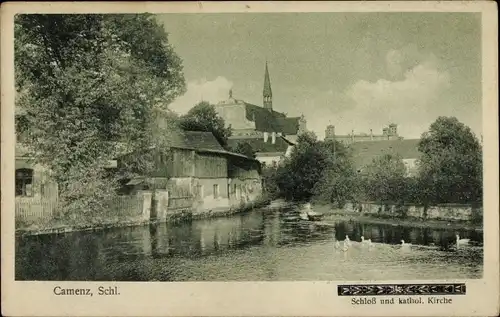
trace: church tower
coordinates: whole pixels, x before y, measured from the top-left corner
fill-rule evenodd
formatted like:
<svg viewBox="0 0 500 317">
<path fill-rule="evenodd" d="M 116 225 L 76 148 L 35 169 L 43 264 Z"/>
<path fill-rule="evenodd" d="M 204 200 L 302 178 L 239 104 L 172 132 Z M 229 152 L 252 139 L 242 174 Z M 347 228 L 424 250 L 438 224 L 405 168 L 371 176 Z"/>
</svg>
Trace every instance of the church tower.
<svg viewBox="0 0 500 317">
<path fill-rule="evenodd" d="M 270 111 L 272 111 L 272 95 L 271 84 L 268 69 L 267 61 L 266 60 L 265 73 L 264 83 L 263 94 L 263 104 L 264 108 Z"/>
</svg>

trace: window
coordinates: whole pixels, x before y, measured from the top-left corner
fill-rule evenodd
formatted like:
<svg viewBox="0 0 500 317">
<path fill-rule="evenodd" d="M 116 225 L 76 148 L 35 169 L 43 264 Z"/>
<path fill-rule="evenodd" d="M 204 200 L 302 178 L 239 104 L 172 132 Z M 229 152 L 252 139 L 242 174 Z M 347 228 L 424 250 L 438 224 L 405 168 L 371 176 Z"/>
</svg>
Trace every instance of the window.
<svg viewBox="0 0 500 317">
<path fill-rule="evenodd" d="M 218 184 L 214 184 L 213 187 L 213 194 L 214 198 L 218 198 L 219 196 L 219 186 Z"/>
<path fill-rule="evenodd" d="M 200 199 L 203 199 L 204 195 L 204 189 L 203 185 L 198 185 L 198 194 Z"/>
<path fill-rule="evenodd" d="M 18 196 L 31 196 L 33 195 L 32 190 L 33 174 L 33 170 L 24 168 L 22 169 L 18 169 L 16 170 L 15 181 L 15 195 Z"/>
</svg>

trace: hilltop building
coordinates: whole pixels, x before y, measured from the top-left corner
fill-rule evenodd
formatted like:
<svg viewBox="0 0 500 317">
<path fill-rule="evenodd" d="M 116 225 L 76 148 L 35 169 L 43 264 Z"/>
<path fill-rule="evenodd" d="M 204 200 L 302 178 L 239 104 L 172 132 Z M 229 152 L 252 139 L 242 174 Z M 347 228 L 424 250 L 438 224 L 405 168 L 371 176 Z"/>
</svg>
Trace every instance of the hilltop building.
<svg viewBox="0 0 500 317">
<path fill-rule="evenodd" d="M 353 129 L 351 134 L 345 135 L 335 135 L 335 126 L 331 125 L 327 126 L 325 133 L 325 140 L 336 140 L 344 143 L 345 144 L 350 144 L 360 142 L 386 141 L 389 140 L 402 140 L 404 137 L 398 136 L 397 125 L 391 122 L 387 127 L 383 128 L 382 133 L 377 135 L 373 133 L 372 129 L 370 129 L 370 134 L 364 133 L 355 134 Z"/>
<path fill-rule="evenodd" d="M 223 118 L 227 126 L 232 128 L 232 134 L 228 142 L 231 147 L 235 147 L 239 142 L 248 142 L 256 152 L 256 159 L 267 164 L 277 164 L 286 154 L 290 152 L 290 148 L 296 143 L 297 137 L 300 133 L 307 130 L 307 123 L 304 116 L 296 117 L 287 117 L 286 114 L 273 110 L 273 97 L 268 67 L 266 61 L 263 91 L 263 107 L 251 104 L 233 97 L 233 93 L 230 89 L 228 99 L 220 102 L 216 105 L 216 110 L 219 116 Z"/>
</svg>

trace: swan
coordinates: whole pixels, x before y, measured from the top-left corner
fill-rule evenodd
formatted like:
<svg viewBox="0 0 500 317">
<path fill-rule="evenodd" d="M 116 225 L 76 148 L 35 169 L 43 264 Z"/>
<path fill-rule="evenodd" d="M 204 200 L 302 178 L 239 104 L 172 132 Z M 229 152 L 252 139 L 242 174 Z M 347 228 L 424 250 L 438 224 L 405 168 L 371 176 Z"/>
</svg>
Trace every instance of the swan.
<svg viewBox="0 0 500 317">
<path fill-rule="evenodd" d="M 410 248 L 411 247 L 411 243 L 405 243 L 404 239 L 403 241 L 402 239 L 401 242 L 402 247 L 406 248 Z"/>
<path fill-rule="evenodd" d="M 456 238 L 457 249 L 460 245 L 467 245 L 470 241 L 470 239 L 460 239 L 460 237 L 457 233 Z"/>
<path fill-rule="evenodd" d="M 345 237 L 344 244 L 351 245 L 351 242 L 347 234 Z"/>
<path fill-rule="evenodd" d="M 349 247 L 346 242 L 347 241 L 344 241 L 342 251 L 344 252 L 348 251 Z"/>
</svg>

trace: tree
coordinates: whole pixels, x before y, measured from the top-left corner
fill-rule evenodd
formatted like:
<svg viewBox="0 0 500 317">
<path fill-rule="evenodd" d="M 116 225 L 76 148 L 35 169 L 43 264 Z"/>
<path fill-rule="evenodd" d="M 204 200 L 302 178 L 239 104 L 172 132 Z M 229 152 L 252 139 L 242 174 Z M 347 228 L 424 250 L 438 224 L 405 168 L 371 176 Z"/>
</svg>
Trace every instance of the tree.
<svg viewBox="0 0 500 317">
<path fill-rule="evenodd" d="M 277 173 L 277 168 L 273 166 L 266 166 L 264 163 L 262 170 L 263 188 L 266 194 L 271 198 L 276 198 L 280 197 L 280 190 L 278 186 L 277 185 L 277 179 L 276 181 Z"/>
<path fill-rule="evenodd" d="M 466 203 L 482 201 L 482 148 L 479 141 L 468 127 L 453 117 L 439 117 L 422 136 L 419 146 L 421 157 L 419 167 L 419 181 L 422 198 L 425 203 Z"/>
<path fill-rule="evenodd" d="M 345 146 L 341 143 L 337 141 L 326 141 L 322 144 L 327 158 L 322 178 L 317 183 L 314 188 L 315 198 L 324 202 L 333 203 L 342 208 L 347 201 L 354 201 L 358 199 L 358 176 L 354 168 L 350 154 Z"/>
<path fill-rule="evenodd" d="M 80 14 L 32 14 L 15 16 L 15 48 L 16 106 L 22 108 L 24 113 L 19 128 L 25 137 L 23 141 L 33 150 L 36 160 L 50 169 L 59 186 L 61 202 L 67 209 L 75 210 L 92 215 L 99 202 L 111 194 L 115 184 L 107 175 L 104 168 L 106 162 L 131 148 L 149 148 L 154 141 L 150 132 L 154 125 L 154 109 L 166 107 L 172 100 L 185 91 L 181 61 L 168 42 L 167 34 L 151 15 L 143 14 L 120 15 Z"/>
<path fill-rule="evenodd" d="M 240 141 L 237 145 L 233 150 L 236 153 L 238 153 L 246 156 L 251 158 L 255 158 L 256 157 L 255 152 L 252 147 L 248 142 Z"/>
<path fill-rule="evenodd" d="M 400 156 L 389 154 L 384 155 L 374 159 L 371 164 L 367 166 L 363 176 L 363 187 L 366 197 L 371 200 L 380 202 L 401 203 L 405 202 L 407 197 L 406 180 L 406 168 Z"/>
<path fill-rule="evenodd" d="M 225 121 L 216 113 L 215 106 L 205 101 L 202 101 L 189 110 L 188 113 L 180 118 L 180 124 L 181 128 L 187 131 L 197 131 L 212 132 L 213 134 L 222 145 L 223 147 L 227 148 L 227 141 L 231 133 L 231 128 L 225 128 Z"/>
<path fill-rule="evenodd" d="M 299 135 L 297 140 L 297 144 L 294 149 L 289 158 L 285 159 L 284 164 L 278 167 L 276 174 L 276 184 L 279 189 L 281 196 L 289 200 L 300 201 L 307 201 L 313 197 L 314 193 L 314 188 L 317 182 L 322 178 L 327 158 L 324 150 L 313 133 L 309 132 Z"/>
</svg>

